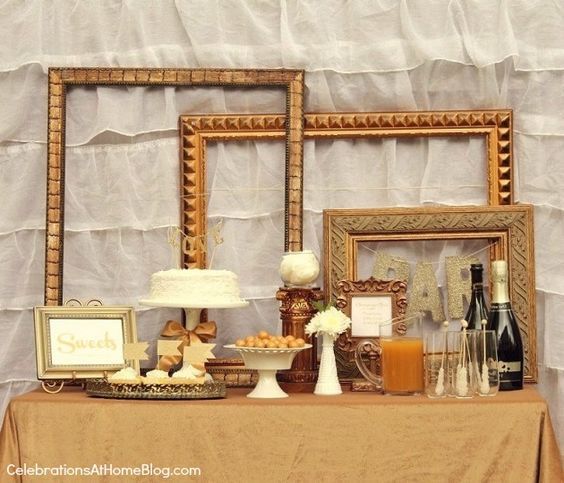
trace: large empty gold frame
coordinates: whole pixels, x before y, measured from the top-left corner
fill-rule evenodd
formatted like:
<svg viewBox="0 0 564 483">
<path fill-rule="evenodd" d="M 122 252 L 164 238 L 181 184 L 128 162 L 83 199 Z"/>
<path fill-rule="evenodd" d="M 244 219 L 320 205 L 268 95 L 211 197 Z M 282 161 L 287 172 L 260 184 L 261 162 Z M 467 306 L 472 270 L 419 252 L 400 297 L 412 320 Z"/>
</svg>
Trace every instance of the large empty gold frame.
<svg viewBox="0 0 564 483">
<path fill-rule="evenodd" d="M 302 174 L 303 152 L 303 106 L 304 72 L 300 70 L 190 69 L 108 68 L 49 68 L 48 111 L 48 150 L 45 281 L 45 305 L 62 305 L 64 229 L 65 129 L 66 89 L 73 86 L 168 86 L 179 87 L 186 86 L 211 87 L 224 86 L 247 87 L 282 87 L 286 89 L 286 111 L 284 120 L 280 127 L 286 137 L 286 152 L 285 249 L 292 251 L 300 250 L 302 246 Z M 184 169 L 181 187 L 181 197 L 185 200 L 185 192 L 191 184 L 193 177 L 188 170 Z M 184 217 L 183 224 L 191 224 Z"/>
<path fill-rule="evenodd" d="M 483 206 L 391 208 L 387 209 L 342 209 L 324 210 L 324 273 L 325 295 L 335 302 L 339 295 L 339 280 L 357 280 L 357 257 L 360 243 L 372 241 L 401 242 L 406 241 L 485 239 L 492 245 L 490 249 L 490 260 L 507 259 L 509 270 L 509 293 L 522 337 L 525 357 L 524 370 L 526 382 L 537 382 L 535 285 L 534 266 L 533 208 L 530 204 L 493 207 Z M 340 375 L 345 380 L 354 377 L 357 368 L 347 360 L 347 354 L 340 354 L 336 351 Z"/>
<path fill-rule="evenodd" d="M 471 136 L 485 136 L 487 149 L 488 205 L 504 205 L 513 203 L 512 160 L 512 110 L 490 110 L 476 111 L 463 111 L 366 112 L 306 114 L 304 139 L 339 139 L 362 138 Z M 179 120 L 180 126 L 180 157 L 183 185 L 182 202 L 183 220 L 182 225 L 186 232 L 195 237 L 206 233 L 206 146 L 208 142 L 258 140 L 279 140 L 284 138 L 284 116 L 276 114 L 265 115 L 223 115 L 181 116 Z M 205 253 L 198 250 L 184 256 L 184 267 L 205 267 Z M 290 170 L 286 169 L 286 186 L 292 185 L 292 178 L 300 175 L 290 164 Z M 291 193 L 286 193 L 286 199 L 296 195 Z"/>
</svg>

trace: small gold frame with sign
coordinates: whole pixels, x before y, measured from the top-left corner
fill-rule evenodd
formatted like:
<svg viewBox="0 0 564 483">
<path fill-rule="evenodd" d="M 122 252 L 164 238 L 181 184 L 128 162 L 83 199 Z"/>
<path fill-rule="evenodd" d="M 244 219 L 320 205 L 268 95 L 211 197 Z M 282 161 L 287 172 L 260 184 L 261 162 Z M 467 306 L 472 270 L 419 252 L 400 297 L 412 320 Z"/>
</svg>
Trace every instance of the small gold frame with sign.
<svg viewBox="0 0 564 483">
<path fill-rule="evenodd" d="M 105 377 L 125 367 L 127 363 L 124 359 L 123 344 L 137 342 L 135 311 L 133 307 L 125 306 L 90 306 L 37 306 L 34 310 L 37 374 L 38 379 L 45 382 L 52 381 L 79 380 Z M 130 361 L 131 366 L 139 373 L 139 361 Z"/>
<path fill-rule="evenodd" d="M 355 349 L 359 340 L 379 336 L 378 324 L 385 322 L 389 323 L 393 319 L 405 316 L 407 304 L 407 282 L 399 280 L 379 280 L 371 277 L 365 280 L 342 280 L 338 282 L 338 296 L 335 303 L 336 307 L 343 311 L 352 321 L 351 327 L 338 337 L 336 345 L 341 349 L 350 352 L 352 362 Z M 405 325 L 398 323 L 398 330 L 405 329 Z M 369 312 L 364 315 L 356 312 Z"/>
<path fill-rule="evenodd" d="M 337 283 L 339 293 L 335 305 L 351 319 L 351 326 L 337 338 L 336 347 L 344 354 L 348 354 L 349 362 L 353 362 L 355 353 L 360 341 L 372 338 L 374 346 L 363 347 L 363 356 L 368 357 L 370 370 L 375 373 L 381 373 L 380 347 L 379 343 L 381 323 L 388 324 L 395 319 L 401 321 L 393 326 L 394 335 L 404 335 L 407 329 L 406 325 L 401 319 L 405 316 L 407 304 L 407 282 L 400 280 L 381 280 L 371 277 L 364 280 L 342 280 Z M 375 386 L 363 379 L 351 381 L 351 391 L 367 392 L 376 391 Z"/>
</svg>

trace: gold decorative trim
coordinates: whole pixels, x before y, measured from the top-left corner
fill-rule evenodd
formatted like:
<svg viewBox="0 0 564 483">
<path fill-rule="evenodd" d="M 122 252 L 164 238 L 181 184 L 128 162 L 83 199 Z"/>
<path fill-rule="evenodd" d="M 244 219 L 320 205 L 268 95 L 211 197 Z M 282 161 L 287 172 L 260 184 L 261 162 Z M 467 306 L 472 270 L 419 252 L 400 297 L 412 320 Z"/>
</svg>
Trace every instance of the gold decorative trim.
<svg viewBox="0 0 564 483">
<path fill-rule="evenodd" d="M 512 205 L 499 207 L 475 206 L 393 208 L 387 209 L 346 209 L 324 210 L 324 244 L 325 248 L 324 271 L 325 293 L 333 301 L 339 297 L 338 283 L 341 279 L 357 279 L 357 256 L 359 244 L 368 241 L 397 241 L 487 239 L 492 245 L 490 249 L 490 260 L 503 258 L 508 261 L 510 277 L 509 287 L 513 310 L 517 318 L 523 340 L 525 360 L 525 382 L 536 382 L 538 374 L 536 348 L 536 319 L 534 261 L 533 210 L 532 205 Z"/>
<path fill-rule="evenodd" d="M 286 251 L 299 251 L 302 247 L 302 216 L 303 110 L 304 74 L 303 70 L 235 69 L 168 69 L 134 68 L 50 68 L 48 75 L 48 145 L 45 283 L 45 305 L 61 305 L 63 299 L 62 286 L 63 280 L 65 161 L 65 124 L 66 92 L 69 87 L 84 85 L 108 86 L 229 86 L 250 87 L 267 86 L 282 87 L 286 89 L 286 114 L 282 128 L 286 137 L 286 175 L 287 181 L 285 207 L 286 226 L 284 247 Z M 190 184 L 190 175 L 183 171 L 181 194 L 184 200 L 184 187 Z M 190 225 L 190 221 L 183 220 L 182 224 Z"/>
<path fill-rule="evenodd" d="M 304 139 L 346 138 L 422 137 L 467 136 L 486 136 L 488 175 L 488 204 L 493 205 L 504 205 L 513 203 L 513 131 L 511 110 L 469 110 L 465 111 L 442 111 L 327 113 L 305 114 Z M 179 120 L 180 126 L 180 157 L 183 183 L 181 189 L 182 225 L 188 234 L 195 237 L 206 233 L 206 148 L 207 142 L 257 140 L 273 141 L 283 139 L 285 116 L 278 114 L 257 115 L 221 115 L 181 116 Z M 286 164 L 286 209 L 295 209 L 302 204 L 302 195 L 298 193 L 298 185 L 302 187 L 301 166 L 291 162 Z M 205 253 L 195 251 L 185 256 L 183 264 L 187 267 L 205 267 Z M 286 222 L 286 231 L 292 239 L 303 238 L 291 216 Z"/>
<path fill-rule="evenodd" d="M 255 370 L 247 369 L 241 359 L 237 359 L 232 363 L 230 365 L 229 360 L 215 359 L 220 363 L 212 366 L 206 364 L 207 371 L 215 381 L 225 383 L 226 387 L 254 387 L 258 380 L 258 372 Z"/>
</svg>

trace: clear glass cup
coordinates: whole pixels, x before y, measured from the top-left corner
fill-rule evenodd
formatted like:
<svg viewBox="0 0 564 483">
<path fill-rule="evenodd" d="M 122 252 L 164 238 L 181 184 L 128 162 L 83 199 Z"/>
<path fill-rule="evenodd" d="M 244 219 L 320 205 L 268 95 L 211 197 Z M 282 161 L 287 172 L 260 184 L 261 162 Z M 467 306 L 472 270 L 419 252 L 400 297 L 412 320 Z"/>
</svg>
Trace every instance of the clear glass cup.
<svg viewBox="0 0 564 483">
<path fill-rule="evenodd" d="M 448 368 L 450 383 L 450 395 L 459 398 L 471 398 L 474 396 L 476 384 L 475 373 L 475 367 L 473 361 L 473 357 L 472 338 L 471 331 L 451 331 L 447 333 L 448 356 Z"/>
<path fill-rule="evenodd" d="M 495 396 L 499 390 L 499 378 L 497 348 L 497 337 L 495 331 L 489 330 L 477 330 L 469 333 L 472 356 L 475 378 L 475 392 L 481 396 Z"/>
<path fill-rule="evenodd" d="M 447 396 L 450 390 L 450 380 L 448 376 L 448 336 L 446 331 L 438 331 L 427 334 L 425 338 L 425 360 L 424 364 L 425 370 L 425 389 L 426 395 L 430 398 L 443 398 Z"/>
</svg>

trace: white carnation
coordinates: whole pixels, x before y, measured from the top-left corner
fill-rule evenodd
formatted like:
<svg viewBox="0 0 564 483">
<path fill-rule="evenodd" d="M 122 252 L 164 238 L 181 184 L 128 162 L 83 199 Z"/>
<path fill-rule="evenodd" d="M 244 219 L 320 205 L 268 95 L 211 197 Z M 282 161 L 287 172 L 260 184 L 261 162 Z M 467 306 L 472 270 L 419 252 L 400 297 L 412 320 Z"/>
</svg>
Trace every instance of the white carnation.
<svg viewBox="0 0 564 483">
<path fill-rule="evenodd" d="M 329 309 L 317 313 L 306 326 L 305 329 L 306 334 L 310 335 L 314 333 L 325 333 L 335 337 L 348 329 L 351 324 L 351 320 L 342 312 L 334 307 L 330 307 Z"/>
</svg>

